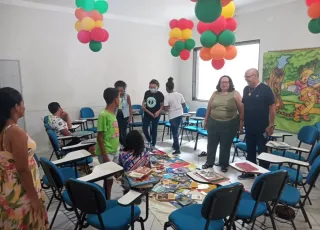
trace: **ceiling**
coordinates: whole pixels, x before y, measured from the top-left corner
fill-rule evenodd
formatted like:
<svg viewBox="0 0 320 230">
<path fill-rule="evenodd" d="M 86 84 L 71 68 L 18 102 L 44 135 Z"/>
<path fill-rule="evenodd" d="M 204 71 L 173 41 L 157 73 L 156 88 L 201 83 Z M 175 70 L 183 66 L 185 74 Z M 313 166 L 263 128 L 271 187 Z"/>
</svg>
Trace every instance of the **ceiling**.
<svg viewBox="0 0 320 230">
<path fill-rule="evenodd" d="M 149 23 L 155 23 L 162 24 L 166 23 L 173 18 L 180 18 L 184 17 L 189 18 L 194 18 L 194 8 L 195 4 L 189 0 L 107 0 L 109 4 L 109 10 L 106 17 L 111 16 L 119 18 L 124 18 L 130 20 L 134 20 Z M 234 0 L 238 11 L 247 9 L 252 8 L 252 10 L 264 8 L 293 1 L 296 1 L 294 0 Z M 76 8 L 75 7 L 75 0 L 9 0 L 15 2 L 13 1 L 36 3 L 43 5 L 64 7 L 72 9 Z"/>
</svg>

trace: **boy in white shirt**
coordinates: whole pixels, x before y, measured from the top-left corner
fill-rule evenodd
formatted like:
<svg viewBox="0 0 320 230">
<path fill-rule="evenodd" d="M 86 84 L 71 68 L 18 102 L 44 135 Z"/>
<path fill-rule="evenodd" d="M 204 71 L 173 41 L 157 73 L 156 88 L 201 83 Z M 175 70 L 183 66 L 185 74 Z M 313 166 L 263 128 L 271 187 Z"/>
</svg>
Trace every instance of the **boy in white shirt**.
<svg viewBox="0 0 320 230">
<path fill-rule="evenodd" d="M 174 142 L 173 145 L 173 149 L 176 151 L 172 154 L 180 154 L 179 135 L 179 126 L 181 125 L 183 116 L 183 112 L 186 105 L 185 106 L 185 101 L 183 96 L 179 93 L 178 92 L 174 92 L 174 84 L 173 79 L 171 76 L 166 84 L 166 89 L 168 93 L 165 97 L 164 102 L 164 110 L 169 112 L 169 119 L 171 126 L 171 130 Z"/>
</svg>

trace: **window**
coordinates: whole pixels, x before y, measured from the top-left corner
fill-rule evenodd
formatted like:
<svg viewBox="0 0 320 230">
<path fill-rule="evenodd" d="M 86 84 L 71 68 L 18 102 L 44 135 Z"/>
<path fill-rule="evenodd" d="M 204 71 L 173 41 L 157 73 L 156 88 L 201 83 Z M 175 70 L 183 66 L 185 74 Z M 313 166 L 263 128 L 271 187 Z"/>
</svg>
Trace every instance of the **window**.
<svg viewBox="0 0 320 230">
<path fill-rule="evenodd" d="M 230 61 L 226 61 L 225 66 L 220 70 L 215 70 L 212 66 L 210 61 L 205 61 L 201 60 L 199 56 L 200 52 L 200 48 L 194 48 L 193 73 L 193 100 L 205 101 L 209 100 L 213 92 L 216 90 L 216 86 L 221 76 L 226 75 L 230 76 L 232 79 L 236 90 L 242 95 L 244 87 L 248 84 L 247 83 L 244 78 L 245 71 L 251 68 L 255 68 L 258 69 L 259 61 L 259 51 L 260 41 L 256 39 L 255 41 L 243 42 L 236 44 L 238 51 L 238 55 L 234 60 Z"/>
</svg>

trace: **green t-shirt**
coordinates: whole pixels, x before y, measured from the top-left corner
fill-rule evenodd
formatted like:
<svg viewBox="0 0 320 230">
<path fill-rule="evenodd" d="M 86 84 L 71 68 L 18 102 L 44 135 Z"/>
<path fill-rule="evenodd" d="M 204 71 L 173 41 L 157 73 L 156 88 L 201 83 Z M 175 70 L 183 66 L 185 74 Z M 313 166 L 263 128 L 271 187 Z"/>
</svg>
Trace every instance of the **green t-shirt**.
<svg viewBox="0 0 320 230">
<path fill-rule="evenodd" d="M 103 132 L 104 144 L 106 151 L 107 154 L 116 154 L 118 150 L 119 142 L 119 132 L 118 123 L 115 114 L 113 114 L 107 111 L 108 110 L 104 110 L 99 114 L 98 121 L 98 132 Z M 102 153 L 97 141 L 96 148 L 96 155 L 101 155 Z"/>
</svg>

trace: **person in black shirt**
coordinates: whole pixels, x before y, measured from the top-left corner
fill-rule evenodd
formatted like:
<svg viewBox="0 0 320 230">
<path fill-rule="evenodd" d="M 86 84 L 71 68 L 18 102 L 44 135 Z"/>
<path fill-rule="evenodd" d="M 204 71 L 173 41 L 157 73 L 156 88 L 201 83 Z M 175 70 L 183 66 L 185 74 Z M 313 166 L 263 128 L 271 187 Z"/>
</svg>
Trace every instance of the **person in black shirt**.
<svg viewBox="0 0 320 230">
<path fill-rule="evenodd" d="M 275 101 L 273 93 L 270 87 L 264 84 L 259 81 L 259 73 L 257 69 L 248 69 L 245 74 L 245 79 L 249 85 L 244 88 L 242 101 L 244 105 L 244 120 L 246 135 L 246 139 L 247 149 L 248 153 L 247 160 L 251 162 L 256 163 L 257 156 L 256 152 L 258 147 L 258 152 L 259 154 L 266 151 L 266 147 L 267 137 L 272 135 L 274 130 L 274 126 L 275 114 L 276 111 L 275 106 Z M 240 176 L 239 175 L 239 179 L 245 179 L 254 178 L 254 174 L 244 174 Z M 269 167 L 268 163 L 260 160 L 260 165 L 265 168 Z"/>
<path fill-rule="evenodd" d="M 164 95 L 159 91 L 158 92 L 159 86 L 159 82 L 154 79 L 150 81 L 149 86 L 149 90 L 145 92 L 144 99 L 142 105 L 144 110 L 143 127 L 143 131 L 146 138 L 148 142 L 151 146 L 151 148 L 154 148 L 156 144 L 157 136 L 157 131 L 159 120 L 161 115 L 161 111 L 163 110 L 164 99 Z M 150 138 L 149 128 L 151 122 L 151 136 Z"/>
</svg>

